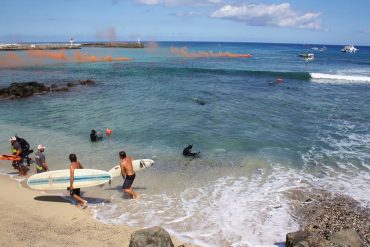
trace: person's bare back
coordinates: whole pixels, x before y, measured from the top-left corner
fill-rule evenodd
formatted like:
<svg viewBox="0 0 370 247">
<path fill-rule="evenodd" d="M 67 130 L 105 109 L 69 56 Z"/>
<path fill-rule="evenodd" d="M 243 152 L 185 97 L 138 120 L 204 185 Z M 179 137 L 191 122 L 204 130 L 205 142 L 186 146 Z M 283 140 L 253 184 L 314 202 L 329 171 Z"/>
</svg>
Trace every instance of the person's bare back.
<svg viewBox="0 0 370 247">
<path fill-rule="evenodd" d="M 132 158 L 128 156 L 127 155 L 125 159 L 124 157 L 121 161 L 121 169 L 123 177 L 125 175 L 133 175 L 134 173 L 133 169 Z"/>
</svg>

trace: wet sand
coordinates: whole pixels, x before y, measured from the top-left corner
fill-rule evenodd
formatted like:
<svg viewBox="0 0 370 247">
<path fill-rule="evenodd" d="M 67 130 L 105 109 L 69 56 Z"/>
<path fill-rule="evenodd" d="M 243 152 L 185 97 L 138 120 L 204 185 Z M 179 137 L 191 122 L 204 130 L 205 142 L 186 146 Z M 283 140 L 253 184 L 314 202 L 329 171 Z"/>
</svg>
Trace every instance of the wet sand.
<svg viewBox="0 0 370 247">
<path fill-rule="evenodd" d="M 139 229 L 122 225 L 106 225 L 94 219 L 91 210 L 87 208 L 83 210 L 65 200 L 56 194 L 46 193 L 35 191 L 25 187 L 17 181 L 5 175 L 0 175 L 0 246 L 129 246 L 131 233 Z M 172 237 L 173 242 L 176 247 L 182 243 Z"/>
</svg>

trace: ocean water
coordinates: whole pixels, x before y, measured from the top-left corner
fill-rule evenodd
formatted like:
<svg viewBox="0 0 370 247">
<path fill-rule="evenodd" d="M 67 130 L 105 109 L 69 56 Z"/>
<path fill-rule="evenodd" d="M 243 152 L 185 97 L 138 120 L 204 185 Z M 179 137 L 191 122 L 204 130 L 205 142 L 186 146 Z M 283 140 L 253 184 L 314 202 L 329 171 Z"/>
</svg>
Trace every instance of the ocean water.
<svg viewBox="0 0 370 247">
<path fill-rule="evenodd" d="M 305 52 L 308 48 L 302 45 L 282 44 L 166 42 L 161 42 L 144 49 L 118 49 L 84 48 L 80 52 L 96 56 L 129 57 L 130 61 L 83 63 L 46 59 L 30 60 L 25 64 L 0 68 L 0 88 L 15 82 L 36 81 L 51 85 L 90 79 L 97 81 L 93 87 L 77 86 L 67 93 L 52 93 L 19 100 L 0 100 L 0 153 L 9 153 L 9 137 L 16 134 L 28 140 L 35 150 L 39 143 L 47 145 L 46 156 L 50 169 L 63 169 L 69 166 L 68 155 L 75 152 L 84 167 L 107 170 L 119 163 L 118 152 L 123 149 L 135 159 L 150 158 L 155 160 L 154 166 L 137 174 L 133 188 L 143 196 L 138 200 L 128 200 L 120 190 L 122 179 L 118 177 L 112 184 L 84 190 L 97 219 L 108 224 L 124 224 L 141 227 L 160 225 L 182 240 L 204 246 L 284 246 L 285 233 L 299 229 L 290 212 L 291 201 L 285 196 L 287 190 L 294 188 L 320 188 L 349 195 L 366 205 L 370 205 L 368 189 L 370 185 L 370 110 L 370 47 L 363 47 L 355 54 L 340 53 L 341 46 L 327 46 L 328 50 L 324 52 L 315 51 L 315 61 L 308 62 L 298 57 L 297 53 Z M 170 52 L 186 46 L 188 54 L 201 51 L 228 52 L 235 54 L 252 54 L 251 58 L 186 57 Z M 107 127 L 113 130 L 112 136 L 99 143 L 89 143 L 89 135 L 91 128 L 103 132 Z M 201 157 L 195 160 L 182 157 L 182 149 L 189 144 L 194 144 L 193 151 L 201 151 Z M 12 172 L 9 162 L 0 161 L 0 170 L 5 173 Z M 17 52 L 17 56 L 27 59 L 27 52 Z M 67 56 L 73 56 L 74 51 L 66 51 Z M 276 83 L 277 78 L 283 78 L 283 83 Z"/>
</svg>

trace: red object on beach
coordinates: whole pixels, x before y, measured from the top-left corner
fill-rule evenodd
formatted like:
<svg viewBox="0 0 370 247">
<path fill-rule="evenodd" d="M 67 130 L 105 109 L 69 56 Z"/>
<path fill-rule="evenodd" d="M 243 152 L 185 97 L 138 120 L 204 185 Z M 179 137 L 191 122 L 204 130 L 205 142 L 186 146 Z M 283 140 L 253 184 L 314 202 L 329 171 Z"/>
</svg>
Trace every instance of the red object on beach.
<svg viewBox="0 0 370 247">
<path fill-rule="evenodd" d="M 106 130 L 106 135 L 110 136 L 112 134 L 112 130 L 108 128 Z"/>
<path fill-rule="evenodd" d="M 276 81 L 277 83 L 281 83 L 284 82 L 284 79 L 280 78 L 277 78 Z"/>
<path fill-rule="evenodd" d="M 20 161 L 21 159 L 21 157 L 17 157 L 14 155 L 0 155 L 0 160 L 5 160 L 16 161 Z"/>
</svg>

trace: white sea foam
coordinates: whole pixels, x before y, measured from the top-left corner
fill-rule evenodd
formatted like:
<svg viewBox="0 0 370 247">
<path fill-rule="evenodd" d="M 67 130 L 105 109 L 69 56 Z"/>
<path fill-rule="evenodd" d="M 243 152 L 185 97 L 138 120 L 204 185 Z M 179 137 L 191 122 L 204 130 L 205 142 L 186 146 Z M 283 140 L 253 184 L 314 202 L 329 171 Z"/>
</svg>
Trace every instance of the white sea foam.
<svg viewBox="0 0 370 247">
<path fill-rule="evenodd" d="M 335 74 L 315 73 L 310 73 L 311 79 L 313 81 L 321 83 L 370 83 L 370 77 L 368 76 L 345 75 Z"/>
<path fill-rule="evenodd" d="M 272 174 L 265 176 L 257 174 L 250 178 L 242 176 L 238 177 L 231 176 L 220 178 L 202 187 L 188 188 L 177 194 L 160 194 L 149 196 L 144 195 L 140 201 L 130 201 L 118 202 L 109 206 L 95 208 L 96 218 L 108 223 L 118 224 L 122 223 L 137 226 L 149 226 L 160 225 L 179 238 L 203 246 L 241 246 L 270 245 L 276 243 L 284 242 L 286 233 L 298 229 L 289 212 L 289 204 L 284 198 L 283 192 L 291 188 L 302 185 L 299 180 L 292 175 L 294 171 L 284 170 L 276 171 Z"/>
</svg>

